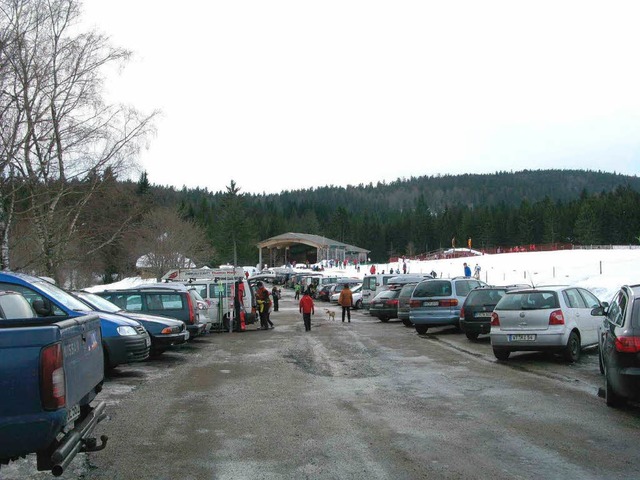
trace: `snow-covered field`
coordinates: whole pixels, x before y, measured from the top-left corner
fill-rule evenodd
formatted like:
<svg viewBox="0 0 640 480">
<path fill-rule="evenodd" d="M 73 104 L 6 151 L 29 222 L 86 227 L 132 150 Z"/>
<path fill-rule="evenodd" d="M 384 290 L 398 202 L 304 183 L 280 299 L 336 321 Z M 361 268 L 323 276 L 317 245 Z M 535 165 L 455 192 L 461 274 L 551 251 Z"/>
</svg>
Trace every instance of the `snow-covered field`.
<svg viewBox="0 0 640 480">
<path fill-rule="evenodd" d="M 640 248 L 622 248 L 618 249 L 568 250 L 559 251 L 508 253 L 418 262 L 412 261 L 408 263 L 408 273 L 428 273 L 435 270 L 440 277 L 450 277 L 463 275 L 463 263 L 467 261 L 473 272 L 476 262 L 481 268 L 480 279 L 490 284 L 501 285 L 531 283 L 536 286 L 565 284 L 581 286 L 589 289 L 603 301 L 609 301 L 622 284 L 640 284 Z M 393 264 L 376 265 L 378 271 L 384 270 L 388 272 L 390 268 L 397 269 L 403 265 Z"/>
<path fill-rule="evenodd" d="M 434 270 L 439 276 L 447 278 L 462 275 L 464 261 L 473 269 L 477 262 L 481 268 L 481 280 L 491 284 L 501 285 L 531 283 L 535 285 L 564 284 L 576 285 L 587 288 L 604 301 L 608 301 L 622 284 L 640 284 L 640 248 L 599 249 L 587 250 L 570 250 L 543 252 L 506 253 L 459 258 L 427 261 L 407 261 L 408 273 L 428 273 Z M 369 272 L 369 265 L 362 265 L 359 273 L 353 266 L 342 269 L 326 269 L 324 273 L 353 277 L 362 277 Z M 88 290 L 102 290 L 106 288 L 128 288 L 144 282 L 140 277 L 126 279 L 115 284 L 95 286 Z M 401 269 L 401 263 L 376 264 L 377 272 Z"/>
</svg>

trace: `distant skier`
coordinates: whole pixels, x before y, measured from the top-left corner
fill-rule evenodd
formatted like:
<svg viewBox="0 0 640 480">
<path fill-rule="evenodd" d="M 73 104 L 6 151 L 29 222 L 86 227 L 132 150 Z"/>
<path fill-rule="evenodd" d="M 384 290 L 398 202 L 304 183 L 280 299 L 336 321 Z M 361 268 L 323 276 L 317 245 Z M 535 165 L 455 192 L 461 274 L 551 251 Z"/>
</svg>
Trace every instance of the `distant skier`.
<svg viewBox="0 0 640 480">
<path fill-rule="evenodd" d="M 474 275 L 473 273 L 474 278 L 479 280 L 480 278 L 481 267 L 476 263 L 475 267 L 474 268 Z"/>
</svg>

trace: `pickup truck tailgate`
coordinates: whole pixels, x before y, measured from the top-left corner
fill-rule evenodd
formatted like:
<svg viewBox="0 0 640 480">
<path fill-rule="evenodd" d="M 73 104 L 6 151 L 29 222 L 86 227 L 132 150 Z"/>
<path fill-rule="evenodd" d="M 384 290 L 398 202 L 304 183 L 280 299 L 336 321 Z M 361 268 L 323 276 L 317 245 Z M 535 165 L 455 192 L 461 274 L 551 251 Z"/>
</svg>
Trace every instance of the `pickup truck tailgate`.
<svg viewBox="0 0 640 480">
<path fill-rule="evenodd" d="M 101 342 L 100 320 L 96 314 L 56 322 L 49 319 L 30 319 L 21 324 L 20 321 L 0 321 L 0 457 L 19 455 L 25 450 L 32 451 L 36 439 L 45 447 L 73 415 L 79 413 L 77 407 L 90 403 L 97 393 L 96 387 L 102 382 L 104 369 Z M 49 412 L 43 408 L 41 386 L 41 353 L 44 348 L 57 342 L 61 343 L 63 356 L 65 407 Z"/>
</svg>

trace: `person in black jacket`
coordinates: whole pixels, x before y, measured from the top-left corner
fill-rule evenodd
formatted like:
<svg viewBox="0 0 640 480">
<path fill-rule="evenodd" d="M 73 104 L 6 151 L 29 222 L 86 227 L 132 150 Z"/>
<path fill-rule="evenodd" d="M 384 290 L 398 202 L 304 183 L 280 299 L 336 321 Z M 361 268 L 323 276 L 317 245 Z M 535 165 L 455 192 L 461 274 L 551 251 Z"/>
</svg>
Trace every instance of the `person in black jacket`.
<svg viewBox="0 0 640 480">
<path fill-rule="evenodd" d="M 279 307 L 280 290 L 276 287 L 278 286 L 274 286 L 271 293 L 272 297 L 273 305 L 273 311 L 278 311 Z"/>
</svg>

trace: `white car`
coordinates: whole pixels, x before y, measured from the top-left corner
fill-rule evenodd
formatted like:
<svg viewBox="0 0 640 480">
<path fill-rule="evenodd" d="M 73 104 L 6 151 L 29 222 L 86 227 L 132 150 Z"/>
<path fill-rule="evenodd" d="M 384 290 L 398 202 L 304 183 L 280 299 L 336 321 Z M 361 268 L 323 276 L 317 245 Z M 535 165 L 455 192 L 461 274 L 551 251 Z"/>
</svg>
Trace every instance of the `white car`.
<svg viewBox="0 0 640 480">
<path fill-rule="evenodd" d="M 363 307 L 362 292 L 362 284 L 359 284 L 351 289 L 353 300 L 353 309 L 359 309 Z M 331 303 L 337 303 L 340 295 L 341 290 L 336 289 L 336 293 L 333 294 L 330 299 Z"/>
<path fill-rule="evenodd" d="M 511 291 L 507 292 L 500 300 L 492 312 L 490 337 L 494 354 L 498 360 L 506 360 L 512 351 L 540 351 L 544 350 L 562 353 L 568 362 L 578 361 L 582 348 L 598 345 L 598 325 L 602 323 L 603 318 L 601 304 L 595 295 L 583 288 L 564 286 L 550 286 Z"/>
</svg>

